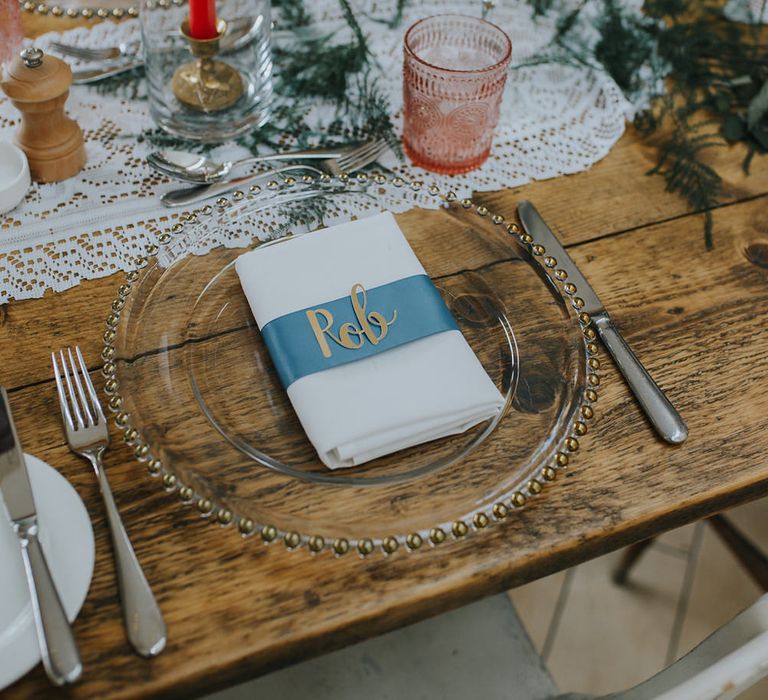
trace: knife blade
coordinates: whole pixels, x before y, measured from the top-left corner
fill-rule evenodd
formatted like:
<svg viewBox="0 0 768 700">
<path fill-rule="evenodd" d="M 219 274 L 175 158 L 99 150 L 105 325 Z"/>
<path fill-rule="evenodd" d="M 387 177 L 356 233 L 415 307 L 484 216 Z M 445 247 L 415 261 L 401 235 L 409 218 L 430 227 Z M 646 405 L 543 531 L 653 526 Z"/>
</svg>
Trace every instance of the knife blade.
<svg viewBox="0 0 768 700">
<path fill-rule="evenodd" d="M 82 666 L 77 645 L 47 564 L 44 553 L 38 539 L 38 522 L 36 508 L 23 453 L 12 416 L 6 390 L 0 387 L 0 490 L 15 533 L 18 537 L 29 590 L 40 652 L 47 675 L 54 684 L 61 685 L 75 681 L 81 674 Z"/>
<path fill-rule="evenodd" d="M 568 281 L 576 285 L 576 295 L 584 301 L 582 310 L 589 314 L 596 331 L 611 355 L 652 425 L 663 439 L 673 444 L 683 443 L 688 435 L 688 428 L 680 415 L 634 354 L 614 325 L 604 306 L 594 290 L 565 249 L 531 202 L 523 201 L 518 204 L 518 214 L 526 232 L 532 236 L 534 243 L 542 245 L 550 256 L 557 260 L 557 266 L 566 272 Z"/>
</svg>

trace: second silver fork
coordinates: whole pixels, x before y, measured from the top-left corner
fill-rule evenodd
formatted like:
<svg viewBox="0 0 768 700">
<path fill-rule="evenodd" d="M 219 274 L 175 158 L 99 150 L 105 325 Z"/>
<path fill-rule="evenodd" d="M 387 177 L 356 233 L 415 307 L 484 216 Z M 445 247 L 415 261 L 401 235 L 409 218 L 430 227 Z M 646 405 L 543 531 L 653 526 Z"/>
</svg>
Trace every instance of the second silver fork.
<svg viewBox="0 0 768 700">
<path fill-rule="evenodd" d="M 107 423 L 80 349 L 75 347 L 76 362 L 71 349 L 61 350 L 57 361 L 56 353 L 52 353 L 52 361 L 66 437 L 72 451 L 90 461 L 96 474 L 103 499 L 112 540 L 123 614 L 128 639 L 135 650 L 143 656 L 150 657 L 158 654 L 165 648 L 167 635 L 166 626 L 161 612 L 133 549 L 117 509 L 102 462 L 102 456 L 109 443 Z"/>
</svg>

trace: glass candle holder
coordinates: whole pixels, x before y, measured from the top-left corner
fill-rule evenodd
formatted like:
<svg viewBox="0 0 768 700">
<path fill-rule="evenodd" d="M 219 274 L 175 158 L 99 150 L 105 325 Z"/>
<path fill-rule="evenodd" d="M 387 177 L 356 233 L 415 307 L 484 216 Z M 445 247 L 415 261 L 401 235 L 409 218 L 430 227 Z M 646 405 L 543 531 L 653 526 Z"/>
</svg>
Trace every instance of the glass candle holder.
<svg viewBox="0 0 768 700">
<path fill-rule="evenodd" d="M 157 124 L 169 133 L 188 139 L 210 142 L 227 140 L 264 125 L 269 120 L 272 97 L 272 63 L 270 39 L 270 0 L 220 0 L 204 9 L 209 14 L 190 18 L 190 4 L 184 3 L 178 5 L 167 0 L 142 0 L 140 16 L 150 111 Z M 207 28 L 204 37 L 200 32 L 201 19 Z"/>
<path fill-rule="evenodd" d="M 404 38 L 404 75 L 403 79 L 404 119 L 403 143 L 405 152 L 416 165 L 437 173 L 456 174 L 467 172 L 480 166 L 489 156 L 512 52 L 511 40 L 501 29 L 482 19 L 458 15 L 439 15 L 421 20 L 410 27 Z"/>
</svg>

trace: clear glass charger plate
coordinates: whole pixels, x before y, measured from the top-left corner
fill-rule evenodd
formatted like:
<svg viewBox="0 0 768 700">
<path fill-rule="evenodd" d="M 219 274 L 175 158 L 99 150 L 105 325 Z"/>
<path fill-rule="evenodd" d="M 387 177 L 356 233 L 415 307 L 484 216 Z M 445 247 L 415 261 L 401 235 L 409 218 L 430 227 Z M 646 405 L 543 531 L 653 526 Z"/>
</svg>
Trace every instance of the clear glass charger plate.
<svg viewBox="0 0 768 700">
<path fill-rule="evenodd" d="M 587 430 L 598 383 L 595 336 L 575 290 L 550 255 L 516 227 L 467 199 L 399 179 L 323 179 L 272 183 L 264 192 L 238 193 L 204 208 L 159 237 L 120 286 L 107 321 L 103 358 L 109 404 L 126 440 L 162 486 L 212 520 L 268 542 L 281 540 L 289 547 L 339 554 L 407 551 L 473 535 L 513 516 L 567 465 Z M 234 271 L 234 259 L 256 245 L 280 245 L 283 235 L 323 235 L 322 226 L 351 219 L 351 209 L 373 215 L 394 201 L 401 212 L 420 197 L 432 198 L 437 209 L 414 208 L 397 216 L 399 225 L 454 315 L 464 336 L 507 401 L 499 416 L 460 435 L 437 440 L 348 469 L 330 471 L 322 464 L 306 437 L 273 368 Z M 211 235 L 232 232 L 232 241 L 254 240 L 245 247 L 212 247 Z"/>
</svg>

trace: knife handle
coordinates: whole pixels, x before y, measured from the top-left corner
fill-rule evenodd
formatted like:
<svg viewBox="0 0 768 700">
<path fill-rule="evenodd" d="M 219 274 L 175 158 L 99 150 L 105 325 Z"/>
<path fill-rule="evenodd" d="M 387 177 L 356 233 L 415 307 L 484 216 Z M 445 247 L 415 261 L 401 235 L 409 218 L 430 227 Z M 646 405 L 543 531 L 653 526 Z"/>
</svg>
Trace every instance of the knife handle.
<svg viewBox="0 0 768 700">
<path fill-rule="evenodd" d="M 653 426 L 661 437 L 668 442 L 674 444 L 682 443 L 688 437 L 688 428 L 680 415 L 634 354 L 623 338 L 606 315 L 593 315 L 593 321 L 602 340 Z"/>
<path fill-rule="evenodd" d="M 57 686 L 68 684 L 77 680 L 82 673 L 82 665 L 77 644 L 50 572 L 43 552 L 37 536 L 37 524 L 18 530 L 21 543 L 21 549 L 32 605 L 33 613 L 43 665 L 50 680 Z"/>
</svg>

